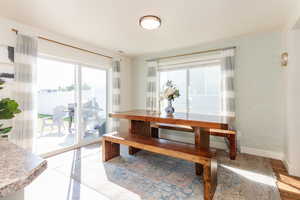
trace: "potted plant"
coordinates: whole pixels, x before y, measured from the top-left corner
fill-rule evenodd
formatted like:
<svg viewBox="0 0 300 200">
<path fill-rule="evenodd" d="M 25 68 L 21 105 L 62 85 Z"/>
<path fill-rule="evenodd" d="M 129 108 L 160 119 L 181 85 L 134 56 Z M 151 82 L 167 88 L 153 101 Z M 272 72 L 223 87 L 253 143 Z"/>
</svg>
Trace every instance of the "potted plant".
<svg viewBox="0 0 300 200">
<path fill-rule="evenodd" d="M 19 109 L 19 105 L 16 101 L 9 98 L 4 98 L 0 100 L 0 120 L 8 120 L 14 118 L 16 114 L 20 113 L 22 111 Z M 12 127 L 2 127 L 4 126 L 1 122 L 0 124 L 0 138 L 6 138 L 8 137 L 8 133 L 12 130 Z M 0 90 L 3 89 L 3 85 L 6 82 L 0 79 Z"/>
<path fill-rule="evenodd" d="M 179 90 L 176 86 L 171 80 L 168 80 L 164 87 L 163 94 L 161 98 L 164 99 L 166 99 L 168 101 L 168 105 L 165 109 L 165 111 L 168 115 L 172 115 L 175 111 L 174 107 L 172 106 L 172 102 L 177 98 L 180 96 Z"/>
</svg>

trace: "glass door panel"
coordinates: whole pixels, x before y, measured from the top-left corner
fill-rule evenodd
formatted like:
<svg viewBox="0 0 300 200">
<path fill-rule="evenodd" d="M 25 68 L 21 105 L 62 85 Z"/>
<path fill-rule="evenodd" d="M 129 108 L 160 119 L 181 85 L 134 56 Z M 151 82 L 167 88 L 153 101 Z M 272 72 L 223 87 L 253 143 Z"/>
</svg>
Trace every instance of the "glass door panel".
<svg viewBox="0 0 300 200">
<path fill-rule="evenodd" d="M 81 69 L 81 113 L 81 139 L 84 141 L 90 141 L 98 138 L 102 136 L 106 132 L 107 120 L 107 89 L 107 74 L 106 70 L 104 70 L 88 67 L 82 66 Z"/>
<path fill-rule="evenodd" d="M 39 154 L 47 153 L 67 147 L 75 144 L 77 135 L 75 123 L 76 101 L 76 65 L 49 59 L 39 58 L 37 64 L 37 110 L 38 114 L 36 135 L 34 145 L 34 151 Z"/>
</svg>

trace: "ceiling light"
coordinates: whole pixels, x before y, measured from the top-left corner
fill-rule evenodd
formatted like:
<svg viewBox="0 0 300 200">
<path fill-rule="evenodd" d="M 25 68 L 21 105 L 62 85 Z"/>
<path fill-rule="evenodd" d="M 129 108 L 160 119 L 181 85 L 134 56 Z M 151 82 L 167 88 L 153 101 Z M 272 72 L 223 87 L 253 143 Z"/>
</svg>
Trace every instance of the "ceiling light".
<svg viewBox="0 0 300 200">
<path fill-rule="evenodd" d="M 140 18 L 139 23 L 142 28 L 150 30 L 156 29 L 160 27 L 161 25 L 161 19 L 159 17 L 151 15 L 146 15 L 148 16 L 144 16 Z"/>
</svg>

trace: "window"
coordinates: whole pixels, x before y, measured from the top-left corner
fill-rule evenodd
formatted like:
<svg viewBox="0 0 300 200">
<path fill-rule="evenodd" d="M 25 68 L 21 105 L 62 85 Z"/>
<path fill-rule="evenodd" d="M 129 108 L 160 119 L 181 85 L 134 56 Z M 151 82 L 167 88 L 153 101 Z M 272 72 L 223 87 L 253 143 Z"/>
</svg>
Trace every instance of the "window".
<svg viewBox="0 0 300 200">
<path fill-rule="evenodd" d="M 186 88 L 187 82 L 188 81 L 184 78 L 181 77 L 186 77 L 187 73 L 187 70 L 185 69 L 181 69 L 183 70 L 177 70 L 162 72 L 160 74 L 160 81 L 161 85 L 160 88 L 164 88 L 163 87 L 167 81 L 168 80 L 172 80 L 176 85 L 179 89 L 180 93 L 181 94 L 179 98 L 178 97 L 174 103 L 176 110 L 176 111 L 181 112 L 186 112 L 187 110 L 186 106 L 187 104 L 187 99 L 186 94 L 187 86 Z M 167 103 L 165 100 L 163 103 L 162 101 L 162 107 L 165 108 Z"/>
<path fill-rule="evenodd" d="M 206 114 L 219 114 L 221 111 L 221 106 L 220 108 L 221 102 L 220 93 L 221 85 L 220 76 L 221 72 L 219 64 L 215 66 L 213 66 L 194 68 L 188 69 L 189 74 L 189 111 L 192 112 Z"/>
<path fill-rule="evenodd" d="M 160 85 L 160 92 L 162 92 L 163 85 L 168 81 L 166 80 L 172 80 L 177 87 L 179 88 L 181 96 L 177 99 L 175 99 L 174 106 L 177 112 L 187 112 L 198 113 L 203 114 L 216 115 L 221 113 L 221 70 L 220 61 L 213 64 L 195 66 L 180 68 L 181 69 L 171 68 L 164 70 L 160 71 L 159 75 Z M 164 109 L 166 105 L 165 101 L 161 103 L 161 109 Z"/>
</svg>

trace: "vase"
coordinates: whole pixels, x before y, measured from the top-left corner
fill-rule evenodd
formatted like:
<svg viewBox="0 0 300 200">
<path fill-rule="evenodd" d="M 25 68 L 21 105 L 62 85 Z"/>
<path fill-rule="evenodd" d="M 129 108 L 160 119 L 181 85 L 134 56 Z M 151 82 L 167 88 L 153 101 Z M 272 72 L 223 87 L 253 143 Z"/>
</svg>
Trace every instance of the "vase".
<svg viewBox="0 0 300 200">
<path fill-rule="evenodd" d="M 173 115 L 173 114 L 175 111 L 174 107 L 172 105 L 172 100 L 168 100 L 168 105 L 165 109 L 166 114 L 169 115 Z"/>
</svg>

